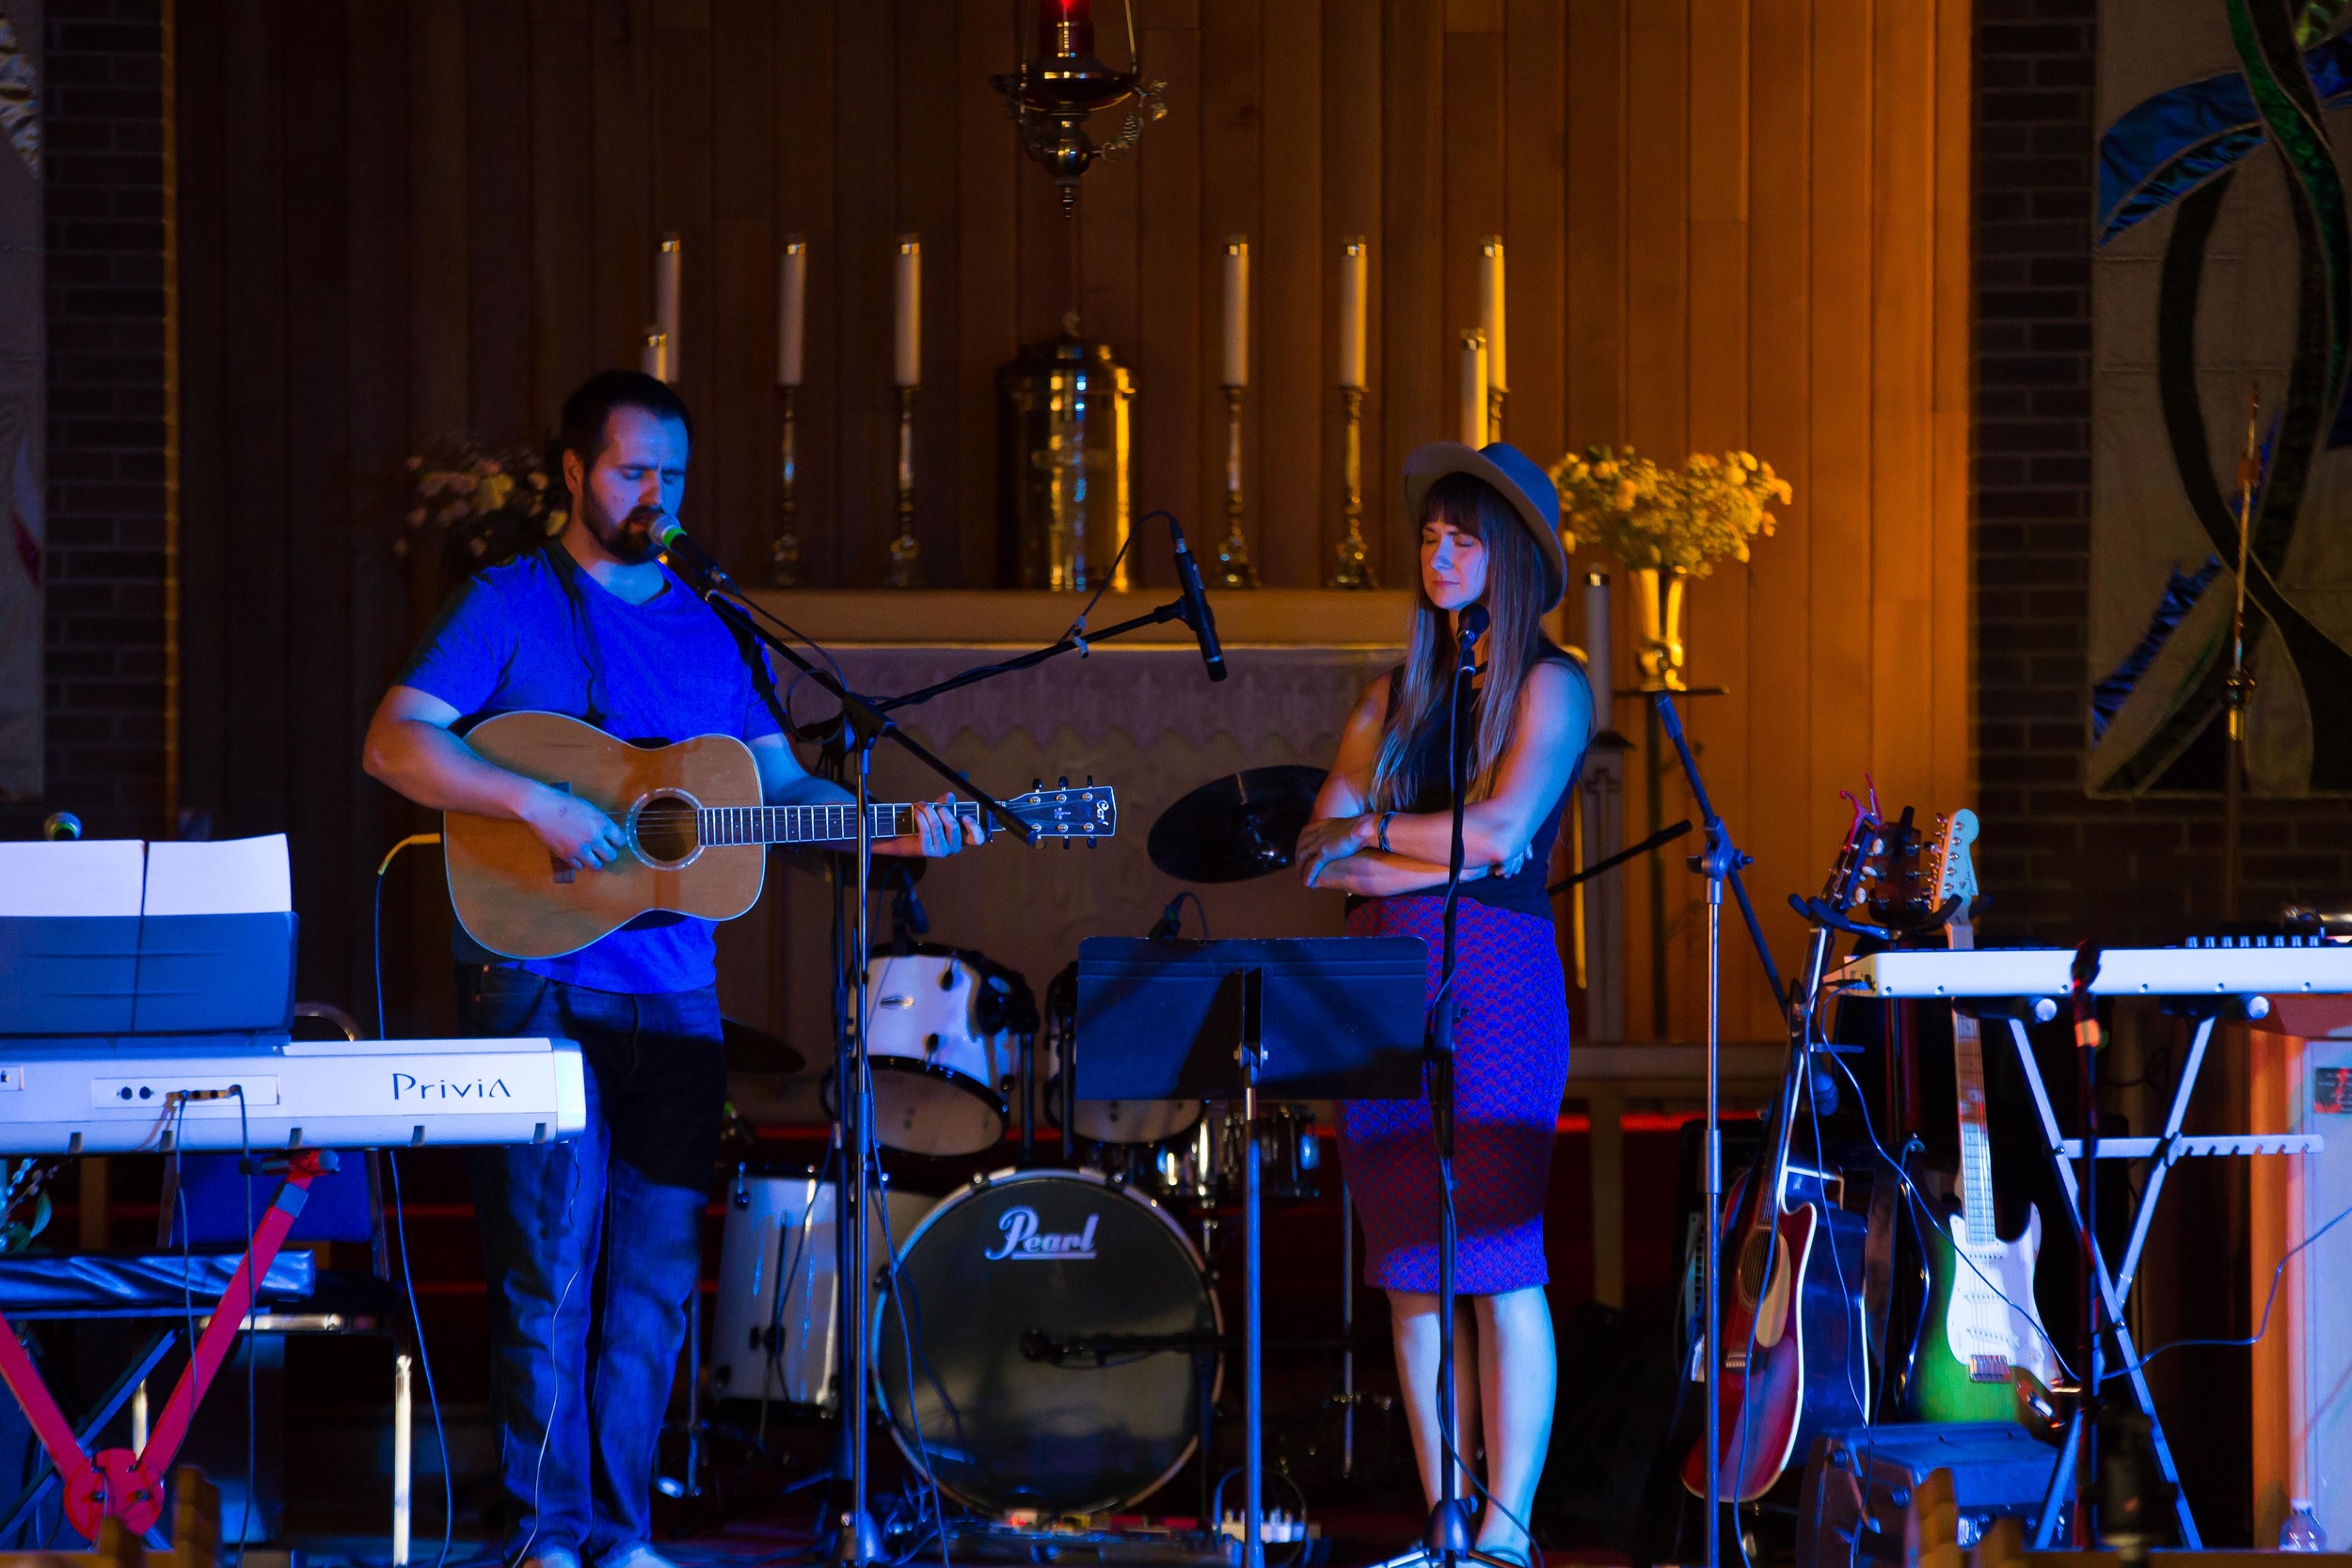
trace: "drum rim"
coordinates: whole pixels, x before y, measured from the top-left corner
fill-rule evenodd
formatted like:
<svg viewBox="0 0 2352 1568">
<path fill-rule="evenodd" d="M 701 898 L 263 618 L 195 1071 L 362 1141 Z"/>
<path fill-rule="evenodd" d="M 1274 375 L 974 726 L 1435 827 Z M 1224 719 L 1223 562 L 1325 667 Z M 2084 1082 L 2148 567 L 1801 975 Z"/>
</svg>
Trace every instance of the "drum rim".
<svg viewBox="0 0 2352 1568">
<path fill-rule="evenodd" d="M 1212 1101 L 1204 1098 L 1176 1097 L 1170 1099 L 1120 1099 L 1117 1103 L 1140 1105 L 1180 1103 L 1195 1105 L 1194 1117 L 1174 1132 L 1156 1138 L 1134 1139 L 1087 1139 L 1092 1142 L 1119 1148 L 1152 1148 L 1187 1134 L 1200 1124 Z M 1045 1121 L 1057 1130 L 1061 1129 L 1062 1097 L 1058 1091 L 1062 1074 L 1057 1069 L 1041 1086 Z M 1102 1100 L 1079 1100 L 1078 1104 L 1111 1102 Z"/>
<path fill-rule="evenodd" d="M 994 1187 L 1047 1178 L 1073 1179 L 1089 1182 L 1138 1205 L 1157 1218 L 1179 1242 L 1210 1305 L 1215 1334 L 1221 1341 L 1227 1330 L 1221 1298 L 1194 1239 L 1168 1207 L 1130 1185 L 1092 1167 L 1018 1166 L 977 1176 L 939 1201 L 897 1247 L 902 1264 L 935 1220 L 958 1203 Z M 917 1446 L 910 1444 L 890 1405 L 882 1374 L 880 1339 L 890 1298 L 886 1290 L 876 1292 L 866 1356 L 873 1393 L 894 1443 L 918 1474 L 966 1507 L 987 1510 L 990 1504 L 962 1493 L 952 1482 L 933 1473 Z M 1200 1448 L 1199 1421 L 1172 1463 L 1145 1487 L 1098 1512 L 1120 1512 L 1153 1495 L 1170 1482 Z M 1212 1406 L 1222 1394 L 1227 1356 L 1219 1346 L 1208 1398 Z"/>
<path fill-rule="evenodd" d="M 961 1071 L 908 1057 L 867 1055 L 868 1072 L 882 1070 L 934 1078 L 981 1102 L 995 1113 L 998 1126 L 994 1137 L 978 1148 L 961 1152 L 938 1153 L 905 1148 L 890 1141 L 878 1125 L 872 1132 L 876 1142 L 885 1148 L 920 1157 L 960 1159 L 980 1154 L 1001 1142 L 1011 1120 L 1011 1108 L 1006 1097 Z M 831 1117 L 836 1113 L 838 1101 L 834 1092 L 834 1071 L 829 1068 L 819 1082 L 819 1104 Z"/>
</svg>

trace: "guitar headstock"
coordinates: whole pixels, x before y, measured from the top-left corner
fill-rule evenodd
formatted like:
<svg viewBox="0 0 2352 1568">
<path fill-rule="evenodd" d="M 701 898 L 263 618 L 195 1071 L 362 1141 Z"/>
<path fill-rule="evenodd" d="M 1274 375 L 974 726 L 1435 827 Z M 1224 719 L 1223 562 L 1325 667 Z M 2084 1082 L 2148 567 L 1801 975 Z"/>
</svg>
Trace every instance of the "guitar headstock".
<svg viewBox="0 0 2352 1568">
<path fill-rule="evenodd" d="M 1938 819 L 1936 835 L 1930 858 L 1932 876 L 1931 901 L 1938 906 L 1953 896 L 1963 900 L 1960 918 L 1965 920 L 1969 904 L 1979 895 L 1970 849 L 1979 836 L 1979 821 L 1972 810 L 1963 808 Z"/>
<path fill-rule="evenodd" d="M 1091 783 L 1073 786 L 1065 778 L 1057 786 L 1048 787 L 1040 783 L 1026 792 L 1003 802 L 1009 812 L 1036 833 L 1036 840 L 1091 841 L 1111 837 L 1117 829 L 1117 804 L 1115 788 Z M 1005 830 L 993 817 L 984 818 L 991 838 Z"/>
</svg>

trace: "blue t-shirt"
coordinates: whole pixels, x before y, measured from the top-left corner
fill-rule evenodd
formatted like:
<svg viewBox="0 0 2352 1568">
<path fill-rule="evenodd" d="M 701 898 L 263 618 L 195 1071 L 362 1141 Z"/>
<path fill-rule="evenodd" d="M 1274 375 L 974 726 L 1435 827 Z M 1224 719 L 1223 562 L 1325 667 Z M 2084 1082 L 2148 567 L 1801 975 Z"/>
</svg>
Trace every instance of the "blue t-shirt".
<svg viewBox="0 0 2352 1568">
<path fill-rule="evenodd" d="M 397 682 L 435 695 L 461 712 L 460 732 L 484 718 L 516 710 L 552 711 L 589 721 L 624 740 L 672 742 L 716 732 L 752 741 L 779 731 L 754 684 L 736 638 L 720 618 L 665 567 L 665 589 L 642 606 L 616 597 L 583 571 L 571 571 L 584 626 L 548 550 L 537 550 L 475 576 L 454 594 L 401 673 Z M 647 916 L 576 953 L 520 964 L 532 973 L 601 990 L 647 993 L 691 990 L 715 983 L 715 922 L 662 913 Z M 460 929 L 454 944 L 461 962 L 500 962 Z"/>
</svg>

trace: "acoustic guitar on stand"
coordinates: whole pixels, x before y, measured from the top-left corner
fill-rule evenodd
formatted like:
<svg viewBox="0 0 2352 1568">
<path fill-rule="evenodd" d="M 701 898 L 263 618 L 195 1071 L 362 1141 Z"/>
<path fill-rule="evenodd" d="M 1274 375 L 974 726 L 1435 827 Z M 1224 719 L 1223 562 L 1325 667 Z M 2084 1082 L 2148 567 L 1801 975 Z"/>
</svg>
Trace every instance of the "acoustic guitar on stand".
<svg viewBox="0 0 2352 1568">
<path fill-rule="evenodd" d="M 1868 1362 L 1860 1311 L 1865 1221 L 1845 1208 L 1843 1174 L 1791 1157 L 1792 1120 L 1805 1113 L 1811 1084 L 1798 1075 L 1768 1115 L 1764 1144 L 1726 1197 L 1721 1237 L 1724 1279 L 1720 1344 L 1697 1344 L 1690 1379 L 1701 1380 L 1704 1355 L 1715 1358 L 1723 1500 L 1745 1502 L 1759 1498 L 1794 1465 L 1801 1465 L 1815 1433 L 1861 1423 L 1870 1406 Z M 1813 1009 L 1839 924 L 1860 897 L 1883 848 L 1883 830 L 1874 814 L 1858 808 L 1820 899 L 1795 902 L 1815 923 L 1790 1026 L 1809 1045 Z M 1707 1444 L 1702 1434 L 1685 1456 L 1681 1480 L 1693 1497 L 1706 1495 Z M 1808 1054 L 1793 1052 L 1792 1076 Z"/>
<path fill-rule="evenodd" d="M 467 934 L 489 951 L 514 958 L 549 958 L 574 952 L 648 913 L 667 912 L 722 921 L 740 916 L 755 903 L 763 885 L 767 846 L 842 846 L 859 839 L 858 809 L 850 803 L 767 806 L 751 749 L 736 737 L 712 734 L 660 747 L 637 747 L 566 715 L 519 710 L 487 719 L 467 734 L 467 742 L 487 761 L 584 799 L 621 823 L 628 848 L 604 869 L 577 871 L 555 861 L 532 831 L 520 821 L 452 812 L 444 815 L 443 845 L 453 905 Z M 1004 803 L 1037 841 L 1089 842 L 1113 836 L 1117 823 L 1116 792 L 1108 786 L 1067 784 L 1038 787 Z M 877 840 L 913 832 L 911 803 L 870 803 L 869 832 Z M 991 837 L 1005 830 L 976 802 L 959 801 L 953 809 L 961 820 L 978 822 Z"/>
</svg>

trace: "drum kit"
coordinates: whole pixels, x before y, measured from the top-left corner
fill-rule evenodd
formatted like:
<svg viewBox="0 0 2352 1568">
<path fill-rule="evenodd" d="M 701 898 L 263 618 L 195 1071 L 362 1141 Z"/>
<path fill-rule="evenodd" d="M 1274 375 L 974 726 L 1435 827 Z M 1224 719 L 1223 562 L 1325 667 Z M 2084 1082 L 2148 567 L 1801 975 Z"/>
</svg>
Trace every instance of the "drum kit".
<svg viewBox="0 0 2352 1568">
<path fill-rule="evenodd" d="M 1127 1512 L 1171 1480 L 1205 1442 L 1223 1373 L 1225 1328 L 1213 1263 L 1220 1214 L 1238 1202 L 1248 1135 L 1236 1106 L 1207 1101 L 1078 1101 L 1062 1072 L 1074 1025 L 1074 963 L 1050 985 L 1041 1010 L 1024 976 L 977 952 L 908 941 L 905 927 L 868 964 L 874 1128 L 884 1160 L 886 1198 L 869 1215 L 869 1256 L 885 1260 L 870 1329 L 879 1402 L 906 1461 L 947 1496 L 985 1514 L 1061 1516 Z M 837 1410 L 836 1185 L 824 1170 L 739 1166 L 727 1185 L 710 1365 L 719 1398 Z M 1312 768 L 1264 768 L 1216 780 L 1168 807 L 1150 836 L 1154 863 L 1187 881 L 1232 881 L 1282 868 L 1324 775 Z M 1259 1107 L 1264 1196 L 1279 1203 L 1316 1196 L 1326 1148 L 1306 1105 Z M 1015 1133 L 1019 1163 L 977 1175 L 941 1199 L 907 1190 L 928 1161 L 981 1159 L 1003 1146 Z M 1067 1129 L 1057 1162 L 1039 1157 L 1039 1130 Z"/>
</svg>

